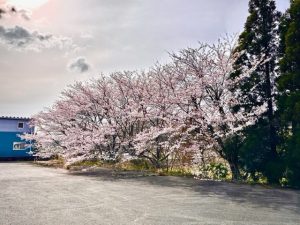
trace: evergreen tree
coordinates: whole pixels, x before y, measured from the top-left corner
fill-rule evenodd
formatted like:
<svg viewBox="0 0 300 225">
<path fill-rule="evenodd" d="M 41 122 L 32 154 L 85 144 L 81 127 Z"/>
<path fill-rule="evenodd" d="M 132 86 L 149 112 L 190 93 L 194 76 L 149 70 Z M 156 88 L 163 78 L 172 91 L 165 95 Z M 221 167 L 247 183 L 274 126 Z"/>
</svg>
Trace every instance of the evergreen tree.
<svg viewBox="0 0 300 225">
<path fill-rule="evenodd" d="M 270 182 L 278 182 L 278 177 L 274 177 L 273 169 L 272 165 L 278 160 L 278 154 L 276 150 L 277 141 L 274 114 L 274 97 L 275 87 L 274 82 L 276 75 L 276 64 L 278 44 L 278 25 L 280 17 L 280 13 L 276 9 L 275 0 L 250 0 L 249 5 L 249 15 L 245 25 L 244 32 L 240 35 L 238 45 L 235 50 L 238 55 L 234 65 L 235 71 L 230 75 L 233 82 L 232 91 L 236 93 L 238 99 L 240 100 L 238 105 L 233 106 L 233 111 L 241 111 L 250 114 L 257 114 L 260 110 L 265 109 L 261 115 L 267 120 L 267 141 L 265 144 L 267 157 L 270 161 L 265 165 L 264 172 Z M 252 71 L 246 74 L 245 71 Z"/>
<path fill-rule="evenodd" d="M 283 148 L 286 152 L 287 166 L 288 169 L 287 174 L 290 184 L 296 186 L 300 186 L 300 0 L 292 0 L 290 8 L 282 19 L 280 28 L 282 40 L 280 49 L 282 56 L 280 63 L 281 76 L 278 80 L 278 87 L 281 95 L 278 99 L 278 105 L 280 117 L 282 122 L 284 143 Z"/>
<path fill-rule="evenodd" d="M 239 157 L 240 155 L 239 162 L 240 166 L 247 175 L 246 177 L 251 177 L 253 181 L 258 181 L 262 174 L 265 170 L 266 165 L 272 165 L 272 177 L 277 178 L 281 178 L 284 170 L 284 166 L 280 159 L 274 162 L 270 162 L 269 155 L 269 149 L 266 143 L 268 143 L 269 138 L 268 131 L 269 133 L 268 119 L 261 118 L 257 123 L 244 129 L 244 135 L 245 137 L 241 146 L 239 150 Z"/>
</svg>

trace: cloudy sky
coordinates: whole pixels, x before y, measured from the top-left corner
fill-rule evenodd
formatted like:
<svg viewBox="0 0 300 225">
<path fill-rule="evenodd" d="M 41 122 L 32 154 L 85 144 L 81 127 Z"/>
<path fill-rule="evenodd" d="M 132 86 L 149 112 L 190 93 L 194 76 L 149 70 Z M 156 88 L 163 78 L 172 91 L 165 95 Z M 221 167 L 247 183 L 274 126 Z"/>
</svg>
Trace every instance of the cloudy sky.
<svg viewBox="0 0 300 225">
<path fill-rule="evenodd" d="M 102 72 L 106 73 L 123 70 L 147 69 L 157 61 L 164 62 L 168 60 L 168 53 L 187 47 L 196 47 L 198 41 L 213 42 L 226 33 L 236 33 L 242 31 L 243 25 L 247 16 L 247 9 L 248 0 L 0 0 L 0 115 L 30 116 L 49 106 L 59 97 L 59 93 L 68 85 L 77 80 L 86 80 L 93 77 Z M 277 0 L 278 7 L 281 11 L 287 8 L 289 0 Z"/>
</svg>

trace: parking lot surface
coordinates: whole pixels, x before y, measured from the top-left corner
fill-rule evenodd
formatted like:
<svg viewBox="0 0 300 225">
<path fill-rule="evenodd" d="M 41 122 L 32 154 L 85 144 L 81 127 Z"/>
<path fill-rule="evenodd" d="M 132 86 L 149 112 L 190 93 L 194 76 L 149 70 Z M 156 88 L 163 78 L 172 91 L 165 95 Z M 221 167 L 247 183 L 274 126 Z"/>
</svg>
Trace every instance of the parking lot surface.
<svg viewBox="0 0 300 225">
<path fill-rule="evenodd" d="M 241 185 L 222 182 L 202 181 L 189 178 L 148 176 L 132 173 L 117 173 L 113 171 L 104 169 L 91 172 L 70 172 L 62 169 L 48 168 L 37 166 L 30 163 L 11 162 L 7 163 L 0 163 L 0 225 L 77 225 L 144 224 L 154 225 L 183 224 L 219 224 L 245 224 L 249 225 L 278 224 L 286 225 L 293 224 L 300 224 L 300 191 L 269 188 L 258 186 Z"/>
</svg>

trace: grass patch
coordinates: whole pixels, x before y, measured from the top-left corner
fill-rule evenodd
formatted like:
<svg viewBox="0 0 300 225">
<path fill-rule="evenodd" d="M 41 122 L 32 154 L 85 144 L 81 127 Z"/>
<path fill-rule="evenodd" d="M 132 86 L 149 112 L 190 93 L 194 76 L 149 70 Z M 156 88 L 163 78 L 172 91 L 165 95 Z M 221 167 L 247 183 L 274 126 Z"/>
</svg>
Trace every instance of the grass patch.
<svg viewBox="0 0 300 225">
<path fill-rule="evenodd" d="M 104 163 L 102 161 L 98 160 L 88 160 L 90 161 L 85 161 L 77 162 L 69 166 L 72 167 L 99 167 L 103 166 Z"/>
<path fill-rule="evenodd" d="M 60 158 L 59 159 L 43 160 L 35 160 L 33 163 L 40 166 L 50 167 L 59 168 L 64 168 L 64 160 Z"/>
<path fill-rule="evenodd" d="M 135 159 L 131 160 L 118 163 L 115 165 L 116 169 L 126 170 L 131 171 L 144 171 L 155 172 L 155 168 L 146 160 L 142 159 Z"/>
<path fill-rule="evenodd" d="M 172 168 L 174 169 L 164 170 L 159 170 L 157 171 L 158 175 L 163 176 L 173 176 L 188 177 L 192 177 L 196 176 L 188 169 L 178 168 Z"/>
</svg>

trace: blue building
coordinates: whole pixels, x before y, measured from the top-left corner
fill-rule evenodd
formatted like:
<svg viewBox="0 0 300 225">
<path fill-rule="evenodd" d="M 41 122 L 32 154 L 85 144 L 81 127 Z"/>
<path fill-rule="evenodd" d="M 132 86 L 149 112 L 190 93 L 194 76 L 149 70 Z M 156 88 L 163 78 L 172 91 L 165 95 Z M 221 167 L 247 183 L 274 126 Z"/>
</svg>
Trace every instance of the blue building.
<svg viewBox="0 0 300 225">
<path fill-rule="evenodd" d="M 0 159 L 6 159 L 25 158 L 29 158 L 31 157 L 30 153 L 32 149 L 31 148 L 31 143 L 24 141 L 18 136 L 25 133 L 33 133 L 33 129 L 29 125 L 30 118 L 10 117 L 0 117 Z"/>
</svg>

